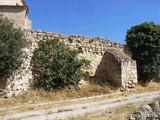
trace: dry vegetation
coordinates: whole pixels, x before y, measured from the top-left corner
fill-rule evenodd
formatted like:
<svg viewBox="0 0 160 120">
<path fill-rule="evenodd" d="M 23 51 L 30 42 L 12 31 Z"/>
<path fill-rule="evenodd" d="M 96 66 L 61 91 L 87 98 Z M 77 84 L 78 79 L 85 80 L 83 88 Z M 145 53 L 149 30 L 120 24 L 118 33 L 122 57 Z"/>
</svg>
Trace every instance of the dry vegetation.
<svg viewBox="0 0 160 120">
<path fill-rule="evenodd" d="M 75 98 L 79 98 L 93 96 L 99 95 L 112 93 L 113 91 L 108 87 L 104 87 L 97 85 L 89 84 L 83 87 L 82 87 L 81 91 L 72 91 L 68 89 L 62 90 L 63 91 L 53 92 L 47 92 L 43 90 L 32 90 L 22 95 L 17 97 L 13 97 L 5 99 L 6 98 L 0 98 L 0 107 L 4 107 L 16 105 L 29 104 L 35 103 L 55 101 L 71 99 Z"/>
<path fill-rule="evenodd" d="M 71 99 L 75 98 L 79 98 L 93 96 L 99 95 L 112 93 L 115 92 L 108 87 L 103 87 L 98 85 L 90 84 L 85 85 L 87 86 L 82 87 L 81 91 L 73 91 L 66 89 L 61 91 L 55 92 L 47 92 L 43 90 L 32 90 L 22 95 L 17 97 L 5 98 L 0 98 L 0 105 L 1 109 L 3 107 L 19 105 L 26 104 L 31 104 L 35 103 L 55 101 Z M 154 91 L 159 91 L 160 89 L 160 83 L 158 83 L 152 82 L 145 86 L 137 85 L 135 89 L 132 93 L 136 93 Z M 129 93 L 125 94 L 125 96 L 126 96 L 131 93 Z M 109 96 L 108 96 L 109 98 L 111 97 Z M 120 96 L 115 96 L 118 97 Z"/>
<path fill-rule="evenodd" d="M 127 104 L 120 107 L 115 108 L 101 112 L 102 111 L 98 112 L 89 114 L 85 114 L 83 117 L 75 118 L 71 118 L 68 120 L 126 120 L 126 118 L 127 118 L 129 114 L 133 113 L 138 107 L 137 105 L 130 103 Z"/>
<path fill-rule="evenodd" d="M 142 86 L 143 85 L 137 85 L 135 88 L 135 92 L 145 92 L 156 91 L 160 91 L 160 83 L 159 82 L 155 82 L 151 81 L 150 83 Z"/>
<path fill-rule="evenodd" d="M 76 118 L 69 118 L 69 120 L 125 120 L 133 113 L 139 108 L 147 104 L 149 104 L 149 102 L 140 103 L 140 102 L 138 103 L 129 103 L 125 105 L 115 108 L 109 109 L 111 110 L 102 111 L 98 111 L 94 113 L 88 113 L 83 116 Z M 155 99 L 155 101 L 160 100 L 160 98 L 156 98 L 158 99 Z"/>
<path fill-rule="evenodd" d="M 36 103 L 46 102 L 50 102 L 62 100 L 66 100 L 75 98 L 79 98 L 93 96 L 112 93 L 115 92 L 108 87 L 103 87 L 98 85 L 88 84 L 87 85 L 82 87 L 81 91 L 72 91 L 67 89 L 57 92 L 48 92 L 41 90 L 32 90 L 28 92 L 27 92 L 21 96 L 17 97 L 13 97 L 5 99 L 6 98 L 0 98 L 0 108 L 7 107 L 8 107 L 7 112 L 7 114 L 10 114 L 24 111 L 39 110 L 43 109 L 48 110 L 51 108 L 56 107 L 63 104 L 63 106 L 71 104 L 76 104 L 76 100 L 75 102 L 66 102 L 60 103 L 55 105 L 51 104 L 40 106 L 42 105 L 33 107 L 28 106 L 17 108 L 10 108 L 11 106 L 20 105 L 26 105 Z M 136 93 L 151 91 L 159 91 L 160 89 L 160 84 L 152 82 L 145 86 L 143 86 L 137 85 L 134 92 L 123 93 L 112 96 L 106 96 L 98 98 L 91 99 L 87 99 L 85 102 L 90 102 L 97 101 L 102 99 L 111 98 L 115 98 L 128 96 L 129 94 Z M 117 108 L 113 110 L 112 116 L 104 116 L 105 114 L 103 114 L 97 118 L 94 119 L 97 120 L 104 120 L 108 117 L 111 119 L 109 120 L 115 119 L 115 116 L 113 114 L 117 109 L 118 111 L 116 112 L 120 113 L 123 111 L 133 112 L 131 111 L 135 110 L 135 107 L 134 106 L 127 104 L 127 106 L 124 106 L 120 109 Z M 118 118 L 123 118 L 118 120 L 123 120 L 124 116 L 125 116 L 128 114 L 124 112 L 123 114 L 117 114 Z M 0 115 L 4 115 L 4 111 L 0 111 Z M 83 100 L 82 101 L 78 101 L 78 103 L 84 102 Z M 105 111 L 108 112 L 107 115 L 109 115 L 110 111 Z M 87 109 L 85 107 L 85 105 L 83 109 Z M 156 100 L 160 100 L 159 98 Z"/>
<path fill-rule="evenodd" d="M 153 100 L 155 101 L 159 101 L 160 103 L 160 97 L 155 99 Z"/>
</svg>

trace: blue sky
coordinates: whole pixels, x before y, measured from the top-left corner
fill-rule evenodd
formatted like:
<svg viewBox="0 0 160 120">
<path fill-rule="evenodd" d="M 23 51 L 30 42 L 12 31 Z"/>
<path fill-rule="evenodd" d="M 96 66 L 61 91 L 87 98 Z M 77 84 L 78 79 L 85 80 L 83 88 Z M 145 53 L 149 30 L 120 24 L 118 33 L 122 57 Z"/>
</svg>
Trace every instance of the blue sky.
<svg viewBox="0 0 160 120">
<path fill-rule="evenodd" d="M 56 32 L 64 34 L 76 34 L 94 37 L 100 36 L 108 39 L 115 42 L 126 43 L 124 42 L 126 31 L 135 25 L 140 24 L 147 21 L 152 21 L 156 23 L 156 24 L 160 24 L 160 0 L 26 0 L 27 5 L 30 7 L 29 17 L 33 23 L 33 29 L 41 29 L 45 31 Z"/>
</svg>

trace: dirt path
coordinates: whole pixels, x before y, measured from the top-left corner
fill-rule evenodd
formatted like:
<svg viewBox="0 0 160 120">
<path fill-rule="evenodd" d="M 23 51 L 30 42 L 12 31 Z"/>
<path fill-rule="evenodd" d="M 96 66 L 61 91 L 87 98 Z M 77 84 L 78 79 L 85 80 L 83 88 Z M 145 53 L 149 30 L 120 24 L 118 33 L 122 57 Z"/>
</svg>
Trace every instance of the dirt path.
<svg viewBox="0 0 160 120">
<path fill-rule="evenodd" d="M 151 101 L 156 98 L 159 97 L 160 97 L 160 91 L 156 92 L 152 92 L 137 94 L 133 94 L 126 97 L 123 96 L 118 98 L 107 98 L 107 96 L 113 96 L 121 93 L 106 95 L 98 96 L 94 97 L 84 98 L 69 100 L 55 102 L 45 103 L 36 104 L 28 105 L 27 106 L 33 106 L 35 107 L 41 105 L 41 106 L 49 104 L 54 107 L 50 108 L 52 109 L 44 110 L 46 109 L 41 110 L 24 112 L 13 114 L 8 115 L 6 114 L 2 119 L 2 116 L 1 115 L 0 120 L 18 119 L 25 120 L 51 120 L 66 119 L 71 117 L 75 117 L 82 116 L 87 113 L 92 113 L 96 111 L 101 111 L 116 107 L 124 105 L 128 103 L 132 103 L 141 102 Z M 26 107 L 24 106 L 15 106 L 11 108 L 13 108 Z M 0 108 L 1 111 L 7 109 L 5 108 Z"/>
</svg>

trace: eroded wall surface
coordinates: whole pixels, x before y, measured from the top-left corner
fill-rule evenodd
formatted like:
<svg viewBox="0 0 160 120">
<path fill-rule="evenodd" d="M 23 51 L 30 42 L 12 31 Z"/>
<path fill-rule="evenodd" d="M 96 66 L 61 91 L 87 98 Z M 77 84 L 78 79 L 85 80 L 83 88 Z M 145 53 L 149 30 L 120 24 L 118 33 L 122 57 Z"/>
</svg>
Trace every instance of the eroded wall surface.
<svg viewBox="0 0 160 120">
<path fill-rule="evenodd" d="M 8 96 L 14 95 L 16 96 L 28 90 L 30 86 L 31 81 L 33 80 L 32 73 L 31 59 L 32 59 L 34 49 L 38 47 L 38 42 L 42 40 L 46 40 L 56 38 L 58 38 L 68 46 L 72 49 L 78 49 L 82 52 L 79 54 L 79 58 L 83 58 L 87 59 L 91 61 L 91 65 L 90 69 L 86 70 L 89 73 L 90 79 L 95 79 L 103 82 L 106 81 L 110 81 L 113 83 L 119 85 L 117 86 L 127 87 L 127 85 L 123 85 L 122 83 L 128 83 L 130 80 L 133 84 L 133 78 L 136 79 L 136 64 L 134 60 L 128 59 L 128 55 L 127 57 L 123 52 L 124 50 L 124 46 L 120 44 L 112 42 L 103 38 L 98 37 L 94 38 L 84 36 L 74 35 L 66 35 L 55 33 L 50 32 L 46 32 L 39 30 L 24 30 L 25 35 L 27 39 L 30 43 L 27 47 L 23 49 L 23 52 L 25 56 L 24 61 L 20 69 L 16 71 L 15 72 L 7 81 L 6 86 L 6 91 Z M 135 69 L 132 72 L 129 72 L 130 69 Z M 124 60 L 118 58 L 119 56 L 123 58 Z M 119 51 L 118 53 L 116 52 L 111 52 L 114 51 Z M 128 75 L 130 77 L 125 77 Z M 126 56 L 124 57 L 121 56 Z"/>
<path fill-rule="evenodd" d="M 5 17 L 9 19 L 13 24 L 15 28 L 30 29 L 32 28 L 32 23 L 31 21 L 26 15 L 27 8 L 23 7 L 13 7 L 15 6 L 11 7 L 1 6 L 0 9 L 0 15 L 4 15 L 2 16 Z"/>
</svg>

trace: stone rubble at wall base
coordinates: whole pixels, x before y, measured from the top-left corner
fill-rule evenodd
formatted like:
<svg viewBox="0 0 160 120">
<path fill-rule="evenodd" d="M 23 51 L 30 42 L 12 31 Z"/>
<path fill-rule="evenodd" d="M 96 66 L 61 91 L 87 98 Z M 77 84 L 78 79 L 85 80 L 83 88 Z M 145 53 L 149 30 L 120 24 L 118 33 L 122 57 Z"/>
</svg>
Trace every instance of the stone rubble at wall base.
<svg viewBox="0 0 160 120">
<path fill-rule="evenodd" d="M 23 30 L 27 40 L 28 40 L 30 44 L 25 48 L 23 49 L 23 53 L 25 56 L 24 62 L 23 63 L 19 70 L 15 71 L 13 75 L 7 80 L 6 85 L 7 96 L 9 97 L 12 96 L 16 96 L 28 90 L 33 79 L 31 61 L 35 48 L 38 48 L 38 43 L 43 40 L 46 40 L 55 38 L 59 38 L 60 41 L 63 42 L 72 49 L 77 49 L 81 51 L 81 52 L 78 57 L 87 59 L 91 61 L 91 67 L 85 71 L 89 73 L 90 78 L 95 78 L 95 80 L 99 80 L 103 82 L 107 81 L 107 80 L 114 83 L 118 85 L 118 87 L 122 87 L 122 90 L 126 90 L 134 88 L 138 81 L 137 82 L 137 77 L 136 62 L 130 58 L 125 54 L 124 53 L 124 46 L 120 44 L 112 42 L 103 38 L 97 37 L 94 38 L 77 35 L 66 35 L 55 33 L 49 32 L 45 32 L 41 30 Z M 112 66 L 116 68 L 109 68 L 109 66 L 106 66 L 106 63 Z M 107 59 L 110 58 L 112 59 Z"/>
</svg>

